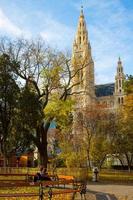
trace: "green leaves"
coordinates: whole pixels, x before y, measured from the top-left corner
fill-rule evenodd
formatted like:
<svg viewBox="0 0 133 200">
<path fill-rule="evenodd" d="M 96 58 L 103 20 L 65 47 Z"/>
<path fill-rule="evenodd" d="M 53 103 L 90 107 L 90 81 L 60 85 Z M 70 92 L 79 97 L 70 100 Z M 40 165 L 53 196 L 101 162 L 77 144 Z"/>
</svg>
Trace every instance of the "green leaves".
<svg viewBox="0 0 133 200">
<path fill-rule="evenodd" d="M 44 110 L 45 117 L 48 119 L 48 118 L 53 117 L 56 122 L 59 126 L 62 126 L 67 120 L 69 114 L 72 110 L 72 107 L 74 103 L 71 99 L 67 99 L 66 101 L 61 100 L 58 98 L 58 94 L 53 94 L 49 102 Z"/>
<path fill-rule="evenodd" d="M 126 93 L 126 94 L 130 94 L 133 93 L 133 76 L 131 75 L 127 75 L 127 78 L 124 83 L 124 89 Z"/>
<path fill-rule="evenodd" d="M 48 85 L 50 89 L 51 88 L 57 88 L 61 85 L 60 80 L 60 74 L 63 70 L 61 66 L 52 66 L 48 68 L 44 68 L 41 73 L 41 77 L 43 78 L 43 83 L 44 85 Z"/>
<path fill-rule="evenodd" d="M 14 73 L 12 67 L 12 62 L 9 56 L 5 54 L 1 54 L 3 55 L 0 55 L 0 135 L 1 141 L 0 139 L 1 147 L 1 152 L 5 155 L 9 153 L 13 147 L 11 138 L 12 139 L 11 135 L 14 134 L 14 130 L 15 122 L 17 111 L 17 106 L 19 94 L 20 91 L 18 86 L 14 78 Z"/>
</svg>

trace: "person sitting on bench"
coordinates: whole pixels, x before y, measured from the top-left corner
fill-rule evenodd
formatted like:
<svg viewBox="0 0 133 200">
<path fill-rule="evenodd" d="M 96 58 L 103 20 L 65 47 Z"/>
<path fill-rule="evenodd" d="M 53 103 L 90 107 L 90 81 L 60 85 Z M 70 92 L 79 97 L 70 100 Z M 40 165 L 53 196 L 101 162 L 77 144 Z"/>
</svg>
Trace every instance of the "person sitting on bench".
<svg viewBox="0 0 133 200">
<path fill-rule="evenodd" d="M 48 174 L 46 168 L 42 167 L 40 168 L 40 172 L 38 172 L 34 177 L 34 182 L 45 180 L 46 180 L 50 181 L 51 179 Z"/>
</svg>

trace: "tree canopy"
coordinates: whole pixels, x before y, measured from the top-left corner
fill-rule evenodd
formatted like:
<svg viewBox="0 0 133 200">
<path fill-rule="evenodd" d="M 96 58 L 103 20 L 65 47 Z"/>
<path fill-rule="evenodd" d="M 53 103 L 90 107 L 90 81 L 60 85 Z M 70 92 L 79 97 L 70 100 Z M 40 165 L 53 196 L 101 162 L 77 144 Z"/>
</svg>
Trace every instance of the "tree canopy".
<svg viewBox="0 0 133 200">
<path fill-rule="evenodd" d="M 19 40 L 13 41 L 5 39 L 2 39 L 0 43 L 0 55 L 7 54 L 10 58 L 11 62 L 16 63 L 12 65 L 12 70 L 14 74 L 18 77 L 18 81 L 22 83 L 19 86 L 20 91 L 19 98 L 19 102 L 17 112 L 19 127 L 20 132 L 24 134 L 25 137 L 31 140 L 38 149 L 40 156 L 40 162 L 46 167 L 48 162 L 47 151 L 47 137 L 51 122 L 54 120 L 61 126 L 64 120 L 69 113 L 72 108 L 73 103 L 70 97 L 72 94 L 72 88 L 76 86 L 79 82 L 73 84 L 73 80 L 75 76 L 79 71 L 78 68 L 77 72 L 72 70 L 70 57 L 60 52 L 55 51 L 44 44 L 44 42 L 40 40 L 35 41 L 31 41 L 21 39 Z"/>
</svg>

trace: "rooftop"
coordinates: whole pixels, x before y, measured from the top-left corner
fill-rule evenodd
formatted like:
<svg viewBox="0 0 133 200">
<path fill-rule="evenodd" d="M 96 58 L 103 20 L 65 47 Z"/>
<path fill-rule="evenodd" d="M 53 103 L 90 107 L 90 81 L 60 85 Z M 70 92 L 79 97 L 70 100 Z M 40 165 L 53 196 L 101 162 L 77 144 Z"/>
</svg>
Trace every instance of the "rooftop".
<svg viewBox="0 0 133 200">
<path fill-rule="evenodd" d="M 114 92 L 115 84 L 116 83 L 107 83 L 109 84 L 96 85 L 95 87 L 95 91 L 96 97 L 108 96 L 112 96 Z"/>
</svg>

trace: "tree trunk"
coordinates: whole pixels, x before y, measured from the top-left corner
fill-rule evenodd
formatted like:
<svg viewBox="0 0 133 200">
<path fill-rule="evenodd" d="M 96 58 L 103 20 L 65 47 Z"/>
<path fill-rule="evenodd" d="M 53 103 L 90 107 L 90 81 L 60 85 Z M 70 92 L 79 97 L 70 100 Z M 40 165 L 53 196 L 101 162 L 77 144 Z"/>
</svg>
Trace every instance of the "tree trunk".
<svg viewBox="0 0 133 200">
<path fill-rule="evenodd" d="M 40 161 L 40 165 L 44 167 L 45 168 L 47 168 L 48 159 L 47 152 L 47 146 L 45 147 L 44 148 L 42 144 L 42 148 L 38 149 L 39 151 Z"/>
<path fill-rule="evenodd" d="M 125 155 L 127 161 L 128 167 L 128 171 L 131 172 L 131 167 L 132 157 L 130 160 L 130 157 L 126 152 Z"/>
<path fill-rule="evenodd" d="M 124 170 L 124 166 L 123 162 L 121 158 L 118 158 L 121 164 L 123 170 Z"/>
<path fill-rule="evenodd" d="M 91 169 L 91 165 L 90 156 L 90 152 L 88 148 L 87 151 L 87 158 L 89 166 L 90 171 Z"/>
<path fill-rule="evenodd" d="M 39 128 L 38 130 L 37 128 L 37 134 L 39 137 L 37 141 L 38 141 L 37 144 L 38 149 L 40 158 L 40 165 L 41 165 L 45 168 L 47 168 L 48 159 L 47 146 L 47 138 L 48 132 L 50 125 L 50 121 L 49 121 L 45 123 L 45 126 L 44 123 L 41 124 Z"/>
<path fill-rule="evenodd" d="M 3 156 L 3 167 L 7 167 L 7 161 L 5 148 L 4 141 L 1 143 L 1 152 Z"/>
<path fill-rule="evenodd" d="M 90 153 L 90 148 L 91 144 L 92 134 L 91 135 L 87 128 L 86 127 L 87 135 L 88 142 L 87 151 L 87 157 L 89 165 L 89 169 L 91 170 L 91 166 Z"/>
<path fill-rule="evenodd" d="M 4 168 L 7 167 L 7 159 L 5 155 L 3 155 L 3 159 L 4 157 L 3 162 L 3 166 Z"/>
<path fill-rule="evenodd" d="M 99 165 L 99 169 L 101 170 L 103 164 L 106 158 L 106 153 L 103 158 L 100 162 Z"/>
</svg>

